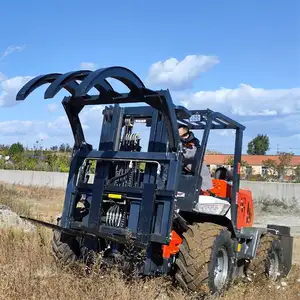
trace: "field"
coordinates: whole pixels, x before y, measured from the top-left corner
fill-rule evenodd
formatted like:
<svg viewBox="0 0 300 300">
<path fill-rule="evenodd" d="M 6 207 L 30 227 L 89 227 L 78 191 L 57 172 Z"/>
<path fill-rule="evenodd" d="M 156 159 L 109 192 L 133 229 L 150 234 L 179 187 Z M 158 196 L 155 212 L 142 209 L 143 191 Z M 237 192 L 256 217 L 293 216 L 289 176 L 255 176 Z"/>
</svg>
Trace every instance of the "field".
<svg viewBox="0 0 300 300">
<path fill-rule="evenodd" d="M 102 274 L 100 270 L 95 270 L 90 276 L 86 276 L 79 265 L 77 271 L 59 269 L 52 256 L 50 242 L 52 233 L 49 229 L 41 228 L 34 228 L 22 223 L 21 219 L 10 217 L 1 222 L 7 212 L 3 206 L 0 210 L 0 250 L 1 254 L 0 259 L 0 299 L 85 299 L 134 299 L 154 299 L 161 300 L 174 299 L 178 300 L 185 299 L 197 299 L 185 294 L 180 290 L 174 288 L 167 279 L 154 279 L 132 283 L 126 283 L 116 271 L 110 274 Z M 42 188 L 34 188 L 14 186 L 0 185 L 0 203 L 9 207 L 18 214 L 24 214 L 53 222 L 60 213 L 65 191 Z M 297 237 L 294 251 L 295 257 L 293 270 L 287 279 L 282 283 L 272 284 L 262 281 L 258 284 L 251 283 L 234 285 L 222 299 L 227 300 L 233 299 L 264 300 L 300 299 L 300 243 Z M 259 222 L 264 222 L 268 217 L 259 215 Z M 296 225 L 294 232 L 299 233 Z M 299 219 L 295 218 L 296 222 L 300 223 Z"/>
</svg>

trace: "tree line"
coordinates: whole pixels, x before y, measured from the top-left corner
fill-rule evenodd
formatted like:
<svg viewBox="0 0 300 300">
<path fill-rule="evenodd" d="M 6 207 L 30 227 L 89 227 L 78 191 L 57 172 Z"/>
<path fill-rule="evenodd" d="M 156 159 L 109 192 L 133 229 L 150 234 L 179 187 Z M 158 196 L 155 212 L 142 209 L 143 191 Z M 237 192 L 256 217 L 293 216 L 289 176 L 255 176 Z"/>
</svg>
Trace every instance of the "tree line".
<svg viewBox="0 0 300 300">
<path fill-rule="evenodd" d="M 65 143 L 47 148 L 38 147 L 38 143 L 31 148 L 26 147 L 21 143 L 18 142 L 11 145 L 0 145 L 0 169 L 32 170 L 41 171 L 47 171 L 68 172 L 72 148 L 69 144 Z M 264 174 L 252 174 L 252 169 L 245 160 L 240 163 L 244 170 L 242 178 L 250 180 L 279 180 L 289 176 L 291 180 L 300 181 L 300 166 L 292 166 L 291 163 L 294 153 L 280 152 L 278 155 L 278 159 L 267 159 L 263 161 L 263 165 L 268 171 Z M 258 134 L 255 138 L 250 141 L 247 146 L 247 154 L 252 155 L 265 155 L 269 149 L 270 145 L 270 141 L 267 135 Z M 231 157 L 225 164 L 232 166 L 233 164 L 233 157 Z M 207 154 L 218 154 L 218 153 L 208 150 L 207 149 Z"/>
<path fill-rule="evenodd" d="M 35 145 L 31 148 L 25 147 L 22 143 L 18 142 L 9 146 L 7 145 L 0 145 L 0 168 L 3 169 L 28 170 L 43 171 L 47 171 L 68 172 L 72 148 L 69 144 L 62 144 L 58 146 L 56 145 L 49 148 L 44 149 Z"/>
<path fill-rule="evenodd" d="M 72 147 L 67 143 L 63 143 L 60 145 L 55 145 L 48 148 L 43 148 L 38 146 L 38 140 L 35 145 L 31 148 L 25 147 L 22 143 L 18 142 L 11 145 L 0 144 L 0 153 L 3 155 L 13 155 L 16 153 L 21 153 L 25 151 L 32 151 L 30 152 L 39 151 L 47 151 L 66 152 L 72 152 Z"/>
<path fill-rule="evenodd" d="M 300 165 L 292 166 L 292 159 L 295 153 L 287 152 L 277 152 L 278 159 L 267 159 L 262 161 L 262 164 L 266 171 L 262 174 L 252 174 L 251 167 L 246 161 L 242 161 L 241 165 L 245 170 L 242 175 L 244 179 L 253 180 L 275 180 L 273 181 L 283 180 L 288 177 L 289 181 L 300 181 Z M 247 144 L 247 155 L 266 155 L 267 151 L 270 150 L 270 140 L 268 135 L 259 134 Z M 233 157 L 231 157 L 227 162 L 228 165 L 233 165 Z"/>
</svg>

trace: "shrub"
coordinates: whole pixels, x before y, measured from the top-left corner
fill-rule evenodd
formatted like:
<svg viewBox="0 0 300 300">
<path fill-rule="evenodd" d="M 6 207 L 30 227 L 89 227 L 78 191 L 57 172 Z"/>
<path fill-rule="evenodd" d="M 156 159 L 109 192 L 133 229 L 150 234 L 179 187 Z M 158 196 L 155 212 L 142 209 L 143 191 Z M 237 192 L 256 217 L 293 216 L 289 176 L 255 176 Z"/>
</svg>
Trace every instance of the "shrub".
<svg viewBox="0 0 300 300">
<path fill-rule="evenodd" d="M 13 156 L 11 161 L 7 162 L 3 159 L 0 159 L 0 169 L 8 169 L 23 170 L 44 171 L 69 172 L 70 157 L 70 153 L 52 153 L 49 151 L 34 153 L 27 151 L 22 152 L 24 153 L 19 153 Z"/>
</svg>

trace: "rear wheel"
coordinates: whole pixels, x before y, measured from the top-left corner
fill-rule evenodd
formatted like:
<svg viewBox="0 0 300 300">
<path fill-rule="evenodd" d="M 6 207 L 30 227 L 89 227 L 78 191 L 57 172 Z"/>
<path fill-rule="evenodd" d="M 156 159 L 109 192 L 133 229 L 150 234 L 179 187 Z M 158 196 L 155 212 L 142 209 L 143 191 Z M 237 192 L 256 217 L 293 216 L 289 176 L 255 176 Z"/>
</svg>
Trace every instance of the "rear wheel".
<svg viewBox="0 0 300 300">
<path fill-rule="evenodd" d="M 209 294 L 222 293 L 229 285 L 233 269 L 233 260 L 234 252 L 233 241 L 231 238 L 231 233 L 224 227 L 210 223 L 204 223 L 202 224 L 193 224 L 183 235 L 183 242 L 180 248 L 179 254 L 175 263 L 177 267 L 175 277 L 179 284 L 186 290 L 203 294 Z"/>
<path fill-rule="evenodd" d="M 258 279 L 267 278 L 273 281 L 280 279 L 283 275 L 283 269 L 284 265 L 282 247 L 281 249 L 280 243 L 277 236 L 268 233 L 261 237 L 257 250 L 255 258 L 251 261 L 248 267 L 247 273 Z"/>
<path fill-rule="evenodd" d="M 276 281 L 280 276 L 280 265 L 281 267 L 280 260 L 280 252 L 278 251 L 279 249 L 277 248 L 275 243 L 278 241 L 274 241 L 272 244 L 272 246 L 268 254 L 268 258 L 266 262 L 266 274 L 268 278 L 274 281 Z"/>
</svg>

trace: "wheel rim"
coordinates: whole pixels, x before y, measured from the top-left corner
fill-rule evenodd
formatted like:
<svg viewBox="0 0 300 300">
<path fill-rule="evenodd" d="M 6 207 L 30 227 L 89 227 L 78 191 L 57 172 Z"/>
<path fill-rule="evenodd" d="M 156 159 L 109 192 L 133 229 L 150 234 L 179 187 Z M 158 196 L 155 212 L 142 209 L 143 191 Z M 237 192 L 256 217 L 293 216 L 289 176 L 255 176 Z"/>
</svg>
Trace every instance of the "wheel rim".
<svg viewBox="0 0 300 300">
<path fill-rule="evenodd" d="M 276 280 L 278 276 L 279 272 L 279 258 L 277 252 L 273 251 L 270 254 L 268 261 L 268 273 L 267 271 L 268 277 L 272 280 Z"/>
<path fill-rule="evenodd" d="M 229 258 L 226 249 L 223 247 L 222 247 L 218 250 L 217 254 L 217 258 L 216 265 L 214 271 L 214 283 L 217 289 L 220 290 L 223 288 L 226 282 L 228 276 L 228 272 Z"/>
</svg>

